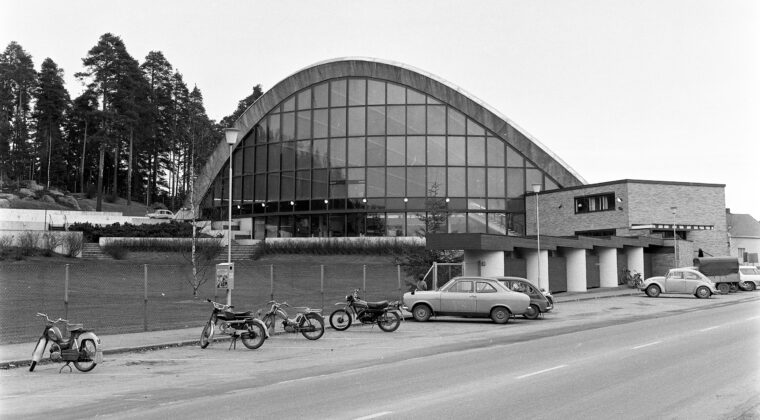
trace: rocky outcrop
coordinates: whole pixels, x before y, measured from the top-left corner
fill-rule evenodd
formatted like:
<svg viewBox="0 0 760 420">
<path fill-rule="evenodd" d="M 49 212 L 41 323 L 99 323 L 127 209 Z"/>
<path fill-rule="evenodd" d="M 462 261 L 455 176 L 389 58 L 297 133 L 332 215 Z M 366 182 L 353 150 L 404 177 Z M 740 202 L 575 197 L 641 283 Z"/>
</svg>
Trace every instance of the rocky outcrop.
<svg viewBox="0 0 760 420">
<path fill-rule="evenodd" d="M 55 203 L 55 199 L 49 195 L 45 194 L 47 195 L 43 195 L 40 199 L 40 201 L 47 203 Z"/>
<path fill-rule="evenodd" d="M 18 194 L 23 198 L 34 197 L 35 193 L 31 189 L 27 188 L 21 188 L 18 190 Z"/>
<path fill-rule="evenodd" d="M 56 197 L 56 201 L 60 204 L 71 208 L 77 210 L 81 210 L 81 209 L 77 200 L 71 196 L 58 196 L 60 197 Z"/>
</svg>

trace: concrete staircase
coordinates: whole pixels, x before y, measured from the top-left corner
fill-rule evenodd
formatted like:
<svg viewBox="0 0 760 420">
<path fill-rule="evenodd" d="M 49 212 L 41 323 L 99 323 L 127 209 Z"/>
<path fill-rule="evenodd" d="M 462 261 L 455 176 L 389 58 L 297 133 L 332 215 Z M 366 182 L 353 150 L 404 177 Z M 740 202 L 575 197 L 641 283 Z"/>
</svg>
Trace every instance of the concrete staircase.
<svg viewBox="0 0 760 420">
<path fill-rule="evenodd" d="M 84 243 L 82 250 L 82 259 L 106 259 L 110 260 L 113 259 L 111 256 L 103 252 L 98 243 Z"/>
<path fill-rule="evenodd" d="M 231 253 L 231 257 L 232 261 L 247 260 L 252 259 L 254 253 L 257 245 L 247 245 L 239 244 L 233 241 Z M 221 261 L 226 261 L 228 254 L 228 248 L 224 247 L 222 251 L 217 255 L 216 260 Z"/>
</svg>

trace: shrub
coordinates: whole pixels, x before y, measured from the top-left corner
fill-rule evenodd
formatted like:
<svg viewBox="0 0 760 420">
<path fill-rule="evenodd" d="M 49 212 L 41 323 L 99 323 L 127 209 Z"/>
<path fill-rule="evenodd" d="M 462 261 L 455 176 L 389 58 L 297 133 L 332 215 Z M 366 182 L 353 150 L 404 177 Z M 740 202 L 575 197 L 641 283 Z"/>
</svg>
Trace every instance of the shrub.
<svg viewBox="0 0 760 420">
<path fill-rule="evenodd" d="M 2 235 L 4 236 L 0 236 L 0 260 L 4 259 L 8 255 L 12 252 L 13 236 L 8 236 Z"/>
<path fill-rule="evenodd" d="M 328 255 L 388 255 L 392 256 L 402 254 L 410 253 L 420 249 L 424 250 L 424 244 L 395 239 L 382 240 L 368 239 L 356 239 L 352 240 L 337 238 L 333 239 L 313 240 L 302 241 L 298 240 L 292 241 L 263 241 L 258 245 L 254 259 L 261 255 L 274 254 L 305 254 Z"/>
<path fill-rule="evenodd" d="M 55 253 L 55 249 L 63 242 L 61 238 L 55 234 L 46 232 L 43 236 L 43 255 L 47 257 L 51 256 Z"/>
<path fill-rule="evenodd" d="M 118 195 L 114 193 L 109 193 L 104 196 L 104 200 L 108 203 L 116 203 L 116 202 L 118 199 Z"/>
<path fill-rule="evenodd" d="M 102 251 L 109 255 L 113 258 L 117 260 L 121 260 L 127 257 L 128 252 L 127 248 L 121 245 L 117 244 L 107 244 L 102 247 Z"/>
<path fill-rule="evenodd" d="M 39 240 L 40 234 L 34 231 L 25 231 L 19 235 L 18 248 L 21 256 L 24 257 L 33 255 L 36 251 Z"/>
<path fill-rule="evenodd" d="M 101 237 L 126 237 L 149 238 L 188 238 L 192 237 L 192 223 L 172 221 L 168 223 L 136 225 L 128 223 L 121 224 L 117 223 L 105 226 L 99 226 L 88 223 L 74 223 L 69 228 L 70 231 L 79 231 L 83 232 L 85 242 L 98 242 Z M 207 237 L 209 235 L 201 235 Z"/>
<path fill-rule="evenodd" d="M 78 235 L 69 234 L 65 236 L 63 240 L 65 247 L 66 255 L 69 257 L 75 257 L 79 254 L 83 247 L 83 237 Z"/>
<path fill-rule="evenodd" d="M 222 242 L 218 240 L 213 242 L 198 242 L 196 246 L 196 251 L 202 261 L 210 261 L 215 259 L 222 251 L 225 247 L 220 243 Z"/>
</svg>

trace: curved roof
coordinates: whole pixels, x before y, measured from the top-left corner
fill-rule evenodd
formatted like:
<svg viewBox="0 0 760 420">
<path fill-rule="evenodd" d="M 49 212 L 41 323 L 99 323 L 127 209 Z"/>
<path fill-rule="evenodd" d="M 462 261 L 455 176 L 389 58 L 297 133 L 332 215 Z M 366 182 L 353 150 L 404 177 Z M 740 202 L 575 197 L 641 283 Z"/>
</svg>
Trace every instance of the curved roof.
<svg viewBox="0 0 760 420">
<path fill-rule="evenodd" d="M 322 61 L 297 71 L 285 78 L 264 94 L 243 113 L 234 124 L 239 131 L 238 144 L 260 120 L 275 107 L 293 94 L 316 83 L 331 79 L 347 77 L 368 77 L 405 85 L 431 96 L 457 109 L 499 136 L 524 155 L 555 180 L 563 187 L 583 185 L 587 182 L 574 170 L 548 148 L 509 119 L 487 104 L 454 84 L 434 75 L 405 64 L 373 58 L 357 57 L 347 57 Z M 198 177 L 195 187 L 196 197 L 202 197 L 229 157 L 228 145 L 222 138 L 217 147 L 212 153 Z"/>
</svg>

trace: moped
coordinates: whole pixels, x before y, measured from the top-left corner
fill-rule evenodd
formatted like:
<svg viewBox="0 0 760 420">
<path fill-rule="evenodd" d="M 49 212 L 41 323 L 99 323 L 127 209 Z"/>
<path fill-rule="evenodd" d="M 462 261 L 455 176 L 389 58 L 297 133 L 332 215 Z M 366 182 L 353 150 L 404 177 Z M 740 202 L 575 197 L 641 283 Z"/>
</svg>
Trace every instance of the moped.
<svg viewBox="0 0 760 420">
<path fill-rule="evenodd" d="M 321 309 L 313 309 L 306 307 L 295 307 L 293 308 L 297 313 L 295 317 L 291 319 L 282 307 L 290 307 L 287 302 L 279 303 L 275 301 L 269 301 L 270 309 L 263 315 L 262 320 L 268 329 L 274 330 L 276 319 L 281 319 L 285 332 L 296 333 L 300 332 L 304 337 L 310 340 L 318 340 L 324 333 L 324 321 L 321 313 Z M 261 310 L 259 310 L 259 316 L 261 316 Z"/>
<path fill-rule="evenodd" d="M 253 317 L 251 311 L 243 312 L 233 312 L 234 306 L 216 302 L 206 299 L 209 302 L 214 306 L 210 319 L 203 328 L 200 340 L 200 346 L 203 350 L 212 342 L 214 334 L 217 329 L 224 334 L 230 335 L 232 338 L 230 345 L 230 349 L 236 348 L 237 339 L 240 338 L 243 344 L 249 349 L 256 349 L 260 347 L 269 336 L 267 329 L 262 321 Z"/>
<path fill-rule="evenodd" d="M 390 302 L 386 301 L 376 302 L 368 302 L 360 298 L 358 294 L 359 289 L 355 289 L 352 293 L 346 296 L 346 303 L 336 303 L 336 305 L 343 305 L 344 307 L 333 311 L 329 318 L 330 325 L 337 331 L 344 331 L 350 327 L 354 318 L 363 324 L 377 324 L 384 332 L 393 332 L 400 326 L 401 318 L 398 301 Z"/>
<path fill-rule="evenodd" d="M 52 320 L 45 314 L 37 312 L 36 316 L 45 318 L 46 326 L 34 350 L 29 371 L 33 371 L 37 364 L 41 360 L 49 342 L 51 342 L 50 349 L 50 360 L 54 362 L 65 362 L 59 373 L 66 367 L 72 372 L 71 363 L 81 372 L 90 372 L 97 364 L 102 362 L 103 358 L 100 339 L 92 332 L 84 329 L 82 324 L 70 324 L 68 320 L 60 318 Z M 70 335 L 65 339 L 60 329 L 55 325 L 59 323 L 65 323 Z"/>
</svg>

